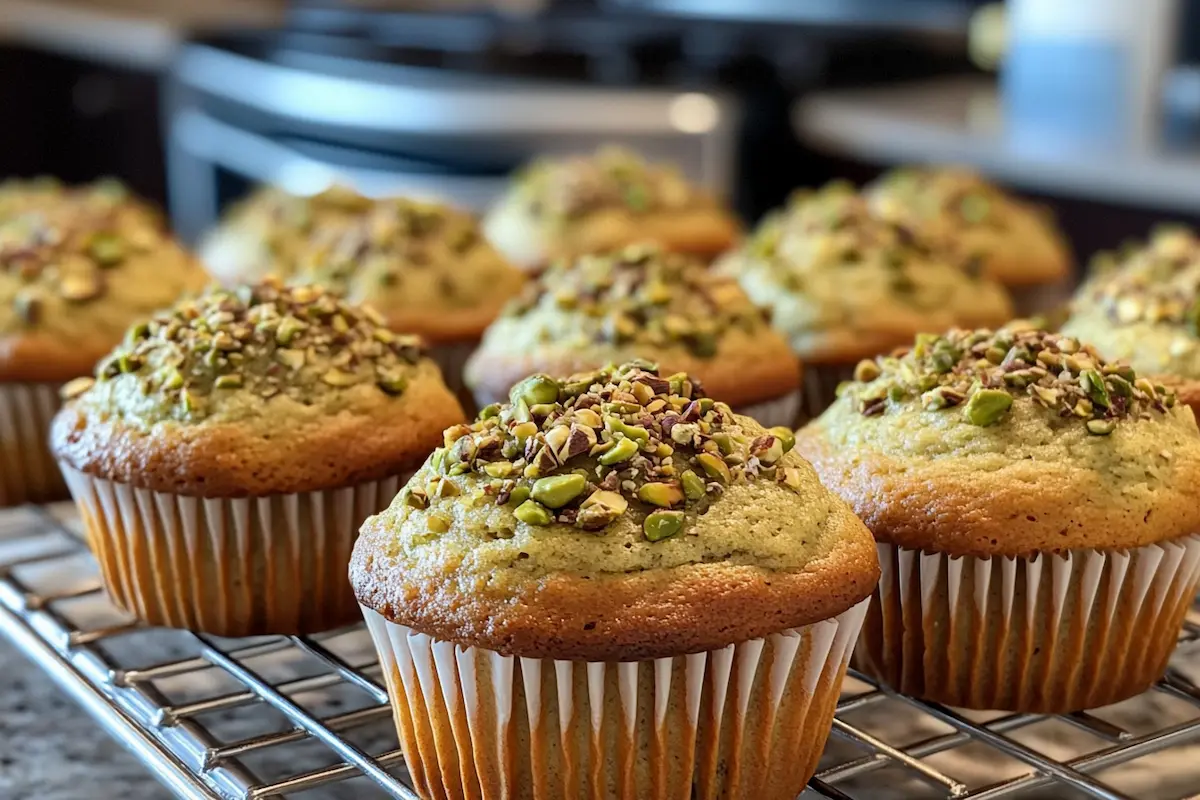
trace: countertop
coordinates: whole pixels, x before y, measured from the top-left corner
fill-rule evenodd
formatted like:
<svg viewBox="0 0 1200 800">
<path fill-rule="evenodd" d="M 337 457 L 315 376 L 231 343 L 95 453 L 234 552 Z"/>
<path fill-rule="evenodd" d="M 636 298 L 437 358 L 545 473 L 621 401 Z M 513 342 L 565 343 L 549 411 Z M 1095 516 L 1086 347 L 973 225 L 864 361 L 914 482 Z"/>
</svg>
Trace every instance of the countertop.
<svg viewBox="0 0 1200 800">
<path fill-rule="evenodd" d="M 0 43 L 7 41 L 83 58 L 129 67 L 154 70 L 162 68 L 170 62 L 180 42 L 194 32 L 223 27 L 264 27 L 280 23 L 284 17 L 286 0 L 0 0 Z"/>
<path fill-rule="evenodd" d="M 104 733 L 46 676 L 5 640 L 0 640 L 0 712 L 0 796 L 9 800 L 80 800 L 84 798 L 120 798 L 124 800 L 158 800 L 171 796 L 124 748 Z"/>
<path fill-rule="evenodd" d="M 998 85 L 991 77 L 974 76 L 937 79 L 878 88 L 817 92 L 800 100 L 793 109 L 793 124 L 799 138 L 822 151 L 879 165 L 908 162 L 969 164 L 1004 182 L 1032 191 L 1068 197 L 1101 199 L 1116 203 L 1193 213 L 1200 210 L 1200 149 L 1175 148 L 1159 142 L 1102 145 L 1077 139 L 1047 137 L 1044 131 L 1026 133 L 1005 116 Z"/>
</svg>

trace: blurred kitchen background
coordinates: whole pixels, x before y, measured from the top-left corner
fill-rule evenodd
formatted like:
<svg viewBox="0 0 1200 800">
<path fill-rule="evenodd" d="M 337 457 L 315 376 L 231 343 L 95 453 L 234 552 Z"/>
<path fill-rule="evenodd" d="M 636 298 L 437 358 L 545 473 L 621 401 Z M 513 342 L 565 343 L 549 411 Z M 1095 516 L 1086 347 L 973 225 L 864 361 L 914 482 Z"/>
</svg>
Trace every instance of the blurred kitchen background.
<svg viewBox="0 0 1200 800">
<path fill-rule="evenodd" d="M 1200 219 L 1200 2 L 1189 0 L 751 0 L 522 0 L 416 2 L 356 0 L 0 0 L 0 175 L 54 174 L 72 182 L 112 173 L 168 207 L 178 231 L 191 241 L 212 222 L 222 206 L 255 182 L 274 182 L 298 192 L 317 191 L 336 177 L 370 194 L 438 195 L 478 209 L 496 194 L 507 172 L 536 152 L 584 150 L 613 139 L 680 163 L 689 174 L 731 197 L 750 222 L 796 187 L 845 176 L 859 181 L 900 162 L 963 162 L 1054 207 L 1082 257 L 1138 234 L 1160 219 Z"/>
</svg>

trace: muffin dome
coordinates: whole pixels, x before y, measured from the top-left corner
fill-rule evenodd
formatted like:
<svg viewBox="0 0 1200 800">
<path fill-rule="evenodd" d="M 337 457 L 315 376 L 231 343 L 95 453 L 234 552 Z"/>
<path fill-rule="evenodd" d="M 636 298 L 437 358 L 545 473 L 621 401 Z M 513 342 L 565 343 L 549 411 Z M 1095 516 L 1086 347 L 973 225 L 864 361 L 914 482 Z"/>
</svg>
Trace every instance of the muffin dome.
<svg viewBox="0 0 1200 800">
<path fill-rule="evenodd" d="M 704 262 L 651 245 L 632 245 L 616 252 L 560 261 L 531 282 L 487 331 L 482 345 L 467 364 L 466 380 L 482 403 L 506 398 L 510 386 L 532 372 L 567 374 L 640 357 L 657 363 L 667 372 L 687 372 L 703 383 L 712 395 L 738 407 L 776 398 L 797 388 L 798 370 L 785 342 L 731 277 L 715 274 Z"/>
<path fill-rule="evenodd" d="M 963 331 L 921 336 L 906 354 L 862 362 L 832 408 L 798 434 L 798 450 L 813 462 L 825 482 L 851 503 L 880 541 L 911 548 L 932 548 L 951 555 L 1014 556 L 1088 548 L 1132 548 L 1190 534 L 1200 526 L 1195 486 L 1200 478 L 1200 440 L 1192 410 L 1178 403 L 1172 392 L 1119 363 L 1104 361 L 1093 348 L 1067 336 L 1024 329 Z"/>
<path fill-rule="evenodd" d="M 734 244 L 741 228 L 733 216 L 710 196 L 688 182 L 672 166 L 650 163 L 626 149 L 609 146 L 587 156 L 539 159 L 517 174 L 512 186 L 487 216 L 484 225 L 488 237 L 512 262 L 530 269 L 540 269 L 555 260 L 614 249 L 636 242 L 652 240 L 668 250 L 712 257 Z"/>
<path fill-rule="evenodd" d="M 792 437 L 788 430 L 767 430 L 706 397 L 686 374 L 662 375 L 647 364 L 635 362 L 561 380 L 538 374 L 513 387 L 510 403 L 486 407 L 473 424 L 448 428 L 443 442 L 387 511 L 366 522 L 351 562 L 351 577 L 360 602 L 392 620 L 438 638 L 520 656 L 622 661 L 702 651 L 835 616 L 867 596 L 878 575 L 871 537 L 845 505 L 819 485 L 810 466 L 791 451 Z"/>
<path fill-rule="evenodd" d="M 1009 194 L 971 170 L 960 168 L 907 168 L 889 171 L 867 188 L 866 193 L 872 209 L 886 218 L 904 223 L 956 250 L 959 255 L 976 263 L 983 274 L 1007 286 L 1019 287 L 1058 282 L 1069 276 L 1072 259 L 1064 239 L 1046 213 L 1036 206 Z"/>
<path fill-rule="evenodd" d="M 773 324 L 788 337 L 794 351 L 805 361 L 825 363 L 870 356 L 910 341 L 917 332 L 960 325 L 1000 324 L 1012 317 L 1011 303 L 1002 288 L 990 280 L 973 277 L 949 255 L 902 225 L 873 215 L 864 199 L 846 185 L 833 183 L 815 192 L 798 192 L 786 208 L 767 217 L 744 247 L 723 260 L 721 271 L 737 276 L 750 299 L 771 309 Z"/>
<path fill-rule="evenodd" d="M 154 490 L 215 497 L 301 492 L 369 481 L 413 468 L 439 439 L 440 429 L 463 418 L 461 410 L 442 382 L 435 364 L 423 357 L 418 338 L 394 335 L 374 311 L 344 303 L 337 295 L 317 287 L 285 287 L 274 279 L 235 290 L 213 289 L 131 328 L 122 344 L 97 367 L 94 379 L 77 379 L 63 389 L 69 403 L 56 419 L 51 437 L 58 457 L 84 473 Z"/>
<path fill-rule="evenodd" d="M 1156 232 L 1146 246 L 1129 252 L 1122 257 L 1107 255 L 1097 258 L 1093 277 L 1082 287 L 1072 304 L 1071 315 L 1063 327 L 1064 332 L 1091 341 L 1104 355 L 1128 361 L 1138 371 L 1158 377 L 1178 390 L 1181 399 L 1194 407 L 1200 403 L 1200 285 L 1200 241 L 1189 229 L 1165 228 Z"/>
<path fill-rule="evenodd" d="M 0 381 L 59 382 L 90 373 L 97 360 L 121 340 L 127 326 L 136 319 L 174 301 L 182 294 L 199 290 L 207 280 L 202 269 L 170 238 L 158 214 L 111 181 L 69 189 L 52 181 L 6 182 L 0 189 Z"/>
<path fill-rule="evenodd" d="M 208 240 L 202 252 L 211 269 L 224 278 L 275 272 L 296 283 L 314 283 L 336 289 L 353 303 L 369 303 L 379 310 L 394 330 L 419 334 L 434 344 L 475 339 L 519 288 L 524 278 L 481 237 L 477 223 L 469 214 L 443 205 L 398 198 L 373 201 L 338 187 L 309 198 L 292 197 L 269 189 L 245 202 Z"/>
<path fill-rule="evenodd" d="M 355 225 L 371 210 L 376 202 L 345 187 L 335 185 L 315 195 L 299 196 L 268 186 L 261 187 L 230 207 L 218 227 L 205 236 L 199 247 L 201 259 L 212 274 L 222 282 L 228 284 L 251 282 L 272 274 L 286 278 L 296 273 L 303 258 L 316 241 L 328 241 L 339 232 Z"/>
</svg>

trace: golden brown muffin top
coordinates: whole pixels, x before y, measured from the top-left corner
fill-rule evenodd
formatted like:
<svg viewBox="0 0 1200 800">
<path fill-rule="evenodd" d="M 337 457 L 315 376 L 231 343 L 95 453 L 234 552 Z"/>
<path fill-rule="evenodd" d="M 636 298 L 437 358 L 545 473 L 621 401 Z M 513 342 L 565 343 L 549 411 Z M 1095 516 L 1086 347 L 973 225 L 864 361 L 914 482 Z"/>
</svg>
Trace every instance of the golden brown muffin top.
<svg viewBox="0 0 1200 800">
<path fill-rule="evenodd" d="M 1192 411 L 1176 401 L 1174 393 L 1122 364 L 1104 360 L 1090 347 L 1068 336 L 1030 329 L 952 331 L 944 336 L 921 336 L 908 353 L 861 362 L 855 379 L 820 418 L 798 433 L 798 449 L 815 464 L 823 480 L 849 501 L 880 540 L 959 555 L 1023 555 L 1073 549 L 1134 547 L 1194 533 L 1200 523 L 1200 441 Z"/>
<path fill-rule="evenodd" d="M 584 217 L 601 209 L 620 208 L 634 215 L 712 206 L 712 198 L 688 182 L 673 165 L 648 162 L 632 150 L 610 145 L 600 148 L 592 154 L 557 158 L 540 158 L 524 168 L 516 177 L 515 199 L 526 205 L 535 216 L 563 222 Z"/>
<path fill-rule="evenodd" d="M 206 275 L 165 231 L 160 215 L 111 180 L 69 189 L 49 180 L 30 184 L 9 182 L 0 187 L 0 380 L 61 381 L 90 372 L 96 360 L 120 339 L 126 327 L 133 320 L 204 286 Z"/>
<path fill-rule="evenodd" d="M 226 420 L 256 413 L 261 403 L 281 394 L 306 405 L 332 404 L 331 396 L 366 386 L 384 396 L 402 395 L 423 354 L 419 338 L 393 334 L 374 310 L 349 304 L 336 293 L 314 286 L 285 287 L 278 279 L 271 278 L 233 290 L 211 288 L 196 300 L 186 300 L 130 328 L 124 342 L 97 366 L 95 378 L 74 381 L 64 389 L 64 396 L 84 404 L 102 404 L 112 413 L 150 425 L 167 419 L 198 424 L 210 419 Z"/>
<path fill-rule="evenodd" d="M 743 248 L 723 260 L 721 271 L 737 276 L 746 292 L 755 301 L 771 309 L 773 325 L 786 334 L 799 356 L 816 361 L 840 361 L 885 350 L 909 340 L 917 331 L 950 327 L 957 324 L 999 324 L 1011 317 L 1011 300 L 998 284 L 971 274 L 955 256 L 904 225 L 874 215 L 863 198 L 848 184 L 833 183 L 818 190 L 796 192 L 786 208 L 767 216 Z"/>
<path fill-rule="evenodd" d="M 808 464 L 792 454 L 793 434 L 787 429 L 767 429 L 712 400 L 686 374 L 662 375 L 649 364 L 635 362 L 562 379 L 536 374 L 513 388 L 509 403 L 484 407 L 475 423 L 448 428 L 444 442 L 387 511 L 367 522 L 351 570 L 360 599 L 393 619 L 431 633 L 526 655 L 543 652 L 548 640 L 557 639 L 556 657 L 637 657 L 736 640 L 743 625 L 761 634 L 835 615 L 867 595 L 875 568 L 871 543 L 843 505 L 818 484 Z M 728 578 L 731 603 L 741 597 L 750 616 L 703 630 L 691 629 L 686 618 L 705 609 L 680 610 L 681 629 L 661 640 L 675 604 L 690 604 L 701 583 L 713 589 Z M 571 584 L 574 598 L 547 618 L 551 622 L 583 600 L 576 612 L 592 616 L 552 633 L 538 616 L 538 608 Z M 639 605 L 658 599 L 663 617 L 640 628 Z M 663 594 L 631 598 L 632 586 L 656 584 Z M 625 621 L 613 602 L 629 604 Z M 802 590 L 793 580 L 818 582 Z"/>
<path fill-rule="evenodd" d="M 978 271 L 1006 285 L 1020 286 L 1051 282 L 1065 277 L 1070 267 L 1070 257 L 1049 211 L 1016 197 L 971 170 L 961 167 L 920 168 L 903 166 L 885 173 L 866 189 L 866 196 L 873 211 L 889 219 L 904 223 L 954 249 Z"/>
<path fill-rule="evenodd" d="M 666 251 L 655 245 L 632 245 L 617 251 L 561 260 L 531 282 L 492 325 L 467 370 L 467 380 L 474 388 L 503 386 L 482 394 L 502 395 L 512 383 L 532 370 L 583 369 L 637 356 L 664 365 L 686 365 L 686 369 L 716 378 L 727 366 L 730 380 L 717 380 L 718 397 L 734 402 L 754 402 L 777 397 L 795 388 L 798 379 L 784 343 L 732 277 L 716 273 L 696 257 Z M 738 377 L 759 358 L 788 365 L 774 374 L 756 394 L 753 384 L 738 391 Z"/>
<path fill-rule="evenodd" d="M 276 273 L 296 283 L 315 283 L 339 290 L 352 302 L 370 304 L 379 309 L 393 329 L 419 334 L 434 342 L 475 338 L 523 283 L 523 275 L 503 259 L 480 234 L 477 221 L 467 213 L 442 204 L 402 198 L 368 199 L 343 188 L 334 188 L 311 197 L 294 197 L 273 189 L 262 190 L 232 211 L 224 224 L 205 242 L 204 253 L 214 272 L 225 277 Z"/>
<path fill-rule="evenodd" d="M 333 488 L 411 470 L 439 438 L 440 426 L 461 420 L 462 413 L 433 362 L 423 357 L 418 338 L 393 334 L 374 311 L 346 303 L 334 293 L 314 286 L 286 287 L 274 278 L 234 290 L 215 288 L 131 328 L 124 342 L 97 367 L 95 378 L 74 380 L 63 388 L 66 405 L 55 422 L 52 438 L 58 457 L 91 474 L 154 489 L 206 496 L 243 496 Z"/>
</svg>

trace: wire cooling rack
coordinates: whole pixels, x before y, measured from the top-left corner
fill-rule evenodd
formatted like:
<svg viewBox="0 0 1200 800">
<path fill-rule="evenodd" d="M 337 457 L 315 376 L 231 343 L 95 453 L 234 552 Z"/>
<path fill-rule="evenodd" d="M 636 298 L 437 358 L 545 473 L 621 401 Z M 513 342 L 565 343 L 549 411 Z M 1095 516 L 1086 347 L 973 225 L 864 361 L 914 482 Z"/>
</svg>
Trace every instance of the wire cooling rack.
<svg viewBox="0 0 1200 800">
<path fill-rule="evenodd" d="M 109 603 L 100 586 L 96 565 L 79 538 L 79 523 L 68 505 L 0 511 L 0 630 L 41 667 L 111 734 L 125 744 L 165 785 L 181 798 L 418 798 L 407 783 L 377 662 L 362 626 L 311 637 L 271 637 L 231 640 L 137 626 Z M 1098 798 L 1117 799 L 1200 798 L 1200 694 L 1192 672 L 1200 672 L 1200 612 L 1193 612 L 1181 635 L 1181 647 L 1166 677 L 1145 695 L 1105 709 L 1063 716 L 962 712 L 896 695 L 855 674 L 848 679 L 820 771 L 801 798 Z"/>
</svg>

